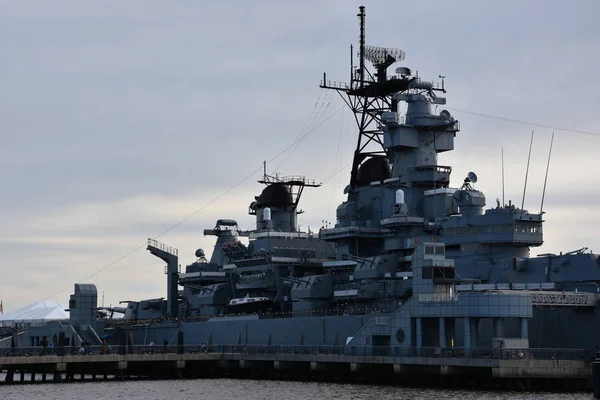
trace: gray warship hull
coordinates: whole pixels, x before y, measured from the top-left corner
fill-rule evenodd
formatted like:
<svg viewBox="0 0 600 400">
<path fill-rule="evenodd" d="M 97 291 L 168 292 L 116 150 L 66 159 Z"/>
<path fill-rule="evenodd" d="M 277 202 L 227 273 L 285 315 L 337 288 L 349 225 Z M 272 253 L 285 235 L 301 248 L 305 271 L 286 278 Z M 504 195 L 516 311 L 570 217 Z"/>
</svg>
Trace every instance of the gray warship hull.
<svg viewBox="0 0 600 400">
<path fill-rule="evenodd" d="M 238 345 L 253 346 L 343 346 L 352 341 L 369 321 L 375 318 L 402 318 L 402 314 L 398 312 L 355 315 L 327 316 L 298 316 L 286 318 L 261 318 L 249 316 L 213 318 L 207 321 L 185 322 L 140 323 L 133 327 L 129 325 L 123 329 L 130 335 L 130 342 L 137 345 L 162 344 L 166 339 L 171 345 L 177 343 L 178 332 L 184 332 L 185 344 L 200 345 L 207 344 L 233 346 Z M 596 351 L 599 344 L 600 320 L 594 307 L 549 306 L 532 308 L 533 313 L 528 325 L 528 336 L 529 344 L 532 348 L 581 349 Z M 495 335 L 492 321 L 482 320 L 478 329 L 478 342 L 473 344 L 478 348 L 491 349 Z M 519 337 L 521 328 L 518 322 L 507 320 L 503 328 L 502 337 Z M 399 345 L 397 332 L 390 332 L 390 325 L 382 325 L 382 329 L 389 338 L 390 349 L 395 348 Z M 456 324 L 454 345 L 460 348 L 464 347 L 464 330 L 462 325 Z M 436 326 L 429 330 L 435 332 L 430 339 L 425 341 L 423 347 L 440 347 Z"/>
</svg>

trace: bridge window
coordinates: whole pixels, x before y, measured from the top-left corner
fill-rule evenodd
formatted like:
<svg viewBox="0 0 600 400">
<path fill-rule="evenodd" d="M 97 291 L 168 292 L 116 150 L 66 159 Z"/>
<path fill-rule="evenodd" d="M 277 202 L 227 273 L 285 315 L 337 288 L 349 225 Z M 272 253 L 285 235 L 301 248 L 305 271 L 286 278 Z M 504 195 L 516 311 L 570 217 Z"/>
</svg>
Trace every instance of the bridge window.
<svg viewBox="0 0 600 400">
<path fill-rule="evenodd" d="M 435 254 L 438 255 L 445 255 L 445 246 L 443 245 L 436 245 L 435 248 Z"/>
<path fill-rule="evenodd" d="M 451 279 L 455 278 L 455 269 L 452 267 L 424 267 L 422 270 L 422 279 Z"/>
<path fill-rule="evenodd" d="M 537 234 L 542 233 L 542 228 L 541 224 L 518 224 L 514 225 L 514 233 L 531 234 Z"/>
<path fill-rule="evenodd" d="M 433 277 L 433 272 L 432 267 L 424 267 L 422 270 L 422 278 L 425 279 L 432 279 Z"/>
<path fill-rule="evenodd" d="M 444 255 L 445 253 L 445 247 L 444 245 L 434 244 L 426 244 L 424 247 L 424 254 L 427 255 Z"/>
<path fill-rule="evenodd" d="M 433 278 L 450 279 L 456 278 L 455 277 L 455 271 L 453 267 L 434 267 L 433 270 Z"/>
<path fill-rule="evenodd" d="M 460 244 L 447 244 L 446 247 L 447 250 L 452 251 L 461 251 L 462 249 Z"/>
</svg>

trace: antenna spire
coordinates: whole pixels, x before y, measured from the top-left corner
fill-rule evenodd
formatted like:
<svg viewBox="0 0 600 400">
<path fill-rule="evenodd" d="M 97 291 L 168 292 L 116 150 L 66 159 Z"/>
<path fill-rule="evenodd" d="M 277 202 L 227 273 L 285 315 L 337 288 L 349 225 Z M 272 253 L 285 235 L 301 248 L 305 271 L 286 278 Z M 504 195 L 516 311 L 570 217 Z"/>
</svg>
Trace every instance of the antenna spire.
<svg viewBox="0 0 600 400">
<path fill-rule="evenodd" d="M 525 179 L 524 186 L 522 202 L 521 209 L 521 219 L 523 215 L 523 210 L 525 197 L 527 182 L 529 167 L 530 163 L 530 159 L 534 134 L 534 130 L 532 130 L 530 144 L 528 159 L 527 164 Z"/>
<path fill-rule="evenodd" d="M 350 81 L 349 79 L 350 85 L 354 79 L 354 57 L 353 53 L 354 49 L 352 44 L 350 44 Z"/>
<path fill-rule="evenodd" d="M 502 147 L 501 156 L 502 164 L 501 162 L 502 168 L 502 204 L 504 207 L 505 203 L 505 188 L 504 169 L 504 162 L 503 149 Z"/>
<path fill-rule="evenodd" d="M 365 56 L 365 19 L 366 17 L 365 6 L 359 6 L 359 12 L 357 15 L 360 20 L 359 53 L 359 66 L 360 88 L 364 87 L 364 72 L 365 68 L 364 64 Z"/>
<path fill-rule="evenodd" d="M 550 146 L 548 158 L 547 165 L 544 182 L 540 210 L 540 215 L 542 214 L 543 210 L 544 199 L 545 195 L 547 180 L 550 162 L 554 137 L 555 132 L 553 130 Z"/>
</svg>

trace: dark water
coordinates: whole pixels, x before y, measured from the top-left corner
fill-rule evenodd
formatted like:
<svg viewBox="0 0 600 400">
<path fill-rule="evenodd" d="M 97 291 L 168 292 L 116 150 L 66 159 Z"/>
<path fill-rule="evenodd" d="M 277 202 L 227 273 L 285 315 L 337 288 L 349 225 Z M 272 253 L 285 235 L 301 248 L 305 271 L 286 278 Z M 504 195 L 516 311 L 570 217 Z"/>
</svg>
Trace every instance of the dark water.
<svg viewBox="0 0 600 400">
<path fill-rule="evenodd" d="M 141 399 L 145 400 L 182 399 L 229 399 L 252 400 L 306 400 L 329 399 L 375 400 L 408 399 L 412 400 L 433 399 L 437 400 L 448 399 L 456 400 L 495 399 L 592 399 L 591 393 L 557 393 L 531 392 L 527 393 L 424 389 L 403 388 L 396 386 L 384 386 L 324 383 L 218 379 L 200 379 L 194 380 L 102 382 L 0 386 L 0 400 L 19 399 L 28 399 L 32 400 L 45 399 L 77 400 L 86 399 Z"/>
</svg>

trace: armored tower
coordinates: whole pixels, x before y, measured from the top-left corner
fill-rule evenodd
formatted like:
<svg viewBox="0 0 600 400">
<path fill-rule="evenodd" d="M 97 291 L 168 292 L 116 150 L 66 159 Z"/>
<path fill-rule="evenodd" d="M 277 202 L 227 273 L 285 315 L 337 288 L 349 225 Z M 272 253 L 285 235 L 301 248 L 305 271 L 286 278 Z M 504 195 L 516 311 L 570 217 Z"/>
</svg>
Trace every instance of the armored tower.
<svg viewBox="0 0 600 400">
<path fill-rule="evenodd" d="M 359 132 L 349 184 L 346 188 L 347 199 L 337 208 L 337 222 L 335 228 L 321 231 L 321 238 L 337 244 L 338 258 L 371 257 L 381 254 L 398 254 L 399 260 L 398 271 L 408 270 L 415 239 L 436 240 L 441 236 L 446 244 L 447 255 L 456 261 L 457 274 L 483 280 L 519 280 L 521 277 L 509 277 L 508 266 L 514 265 L 510 271 L 523 272 L 527 267 L 519 260 L 529 257 L 529 247 L 542 245 L 542 213 L 530 213 L 509 203 L 485 210 L 486 200 L 483 193 L 475 189 L 477 175 L 470 172 L 459 189 L 449 188 L 451 167 L 438 164 L 438 153 L 454 150 L 454 140 L 460 125 L 447 110 L 439 109 L 447 100 L 438 93 L 445 93 L 444 77 L 440 75 L 441 83 L 422 81 L 418 75 L 405 66 L 396 67 L 394 75 L 388 76 L 386 71 L 391 65 L 404 59 L 404 51 L 365 45 L 365 10 L 362 6 L 358 15 L 360 20 L 360 35 L 359 68 L 355 70 L 352 56 L 350 83 L 329 82 L 324 74 L 320 87 L 337 91 L 354 113 Z M 490 267 L 500 265 L 505 268 L 493 277 Z M 372 74 L 365 65 L 368 60 L 375 70 Z M 405 106 L 405 113 L 400 114 L 400 104 Z"/>
<path fill-rule="evenodd" d="M 307 179 L 303 176 L 290 176 L 282 177 L 277 174 L 273 175 L 267 174 L 265 161 L 264 168 L 263 178 L 257 182 L 267 185 L 260 195 L 255 197 L 255 201 L 252 202 L 249 207 L 249 215 L 256 215 L 256 230 L 288 232 L 295 232 L 298 230 L 297 221 L 297 215 L 304 212 L 298 209 L 298 205 L 303 191 L 305 187 L 318 187 L 322 185 L 312 180 Z"/>
<path fill-rule="evenodd" d="M 458 124 L 446 110 L 435 114 L 435 106 L 445 104 L 445 99 L 437 96 L 435 92 L 445 92 L 443 82 L 439 84 L 423 81 L 407 67 L 397 67 L 395 75 L 388 76 L 387 69 L 392 65 L 403 60 L 405 55 L 402 50 L 365 45 L 365 8 L 359 7 L 360 33 L 359 68 L 355 70 L 352 56 L 350 83 L 339 83 L 327 81 L 325 74 L 320 87 L 337 91 L 354 113 L 359 132 L 349 184 L 346 188 L 347 200 L 338 207 L 336 228 L 322 231 L 322 239 L 336 242 L 341 255 L 365 257 L 393 250 L 402 252 L 408 247 L 405 241 L 385 240 L 386 233 L 392 233 L 387 229 L 382 230 L 381 221 L 401 212 L 404 216 L 413 218 L 409 224 L 395 225 L 396 233 L 405 236 L 422 236 L 427 228 L 434 235 L 439 228 L 437 218 L 449 210 L 443 200 L 446 196 L 443 190 L 448 187 L 451 167 L 437 165 L 437 153 L 452 150 L 454 137 L 458 129 Z M 403 101 L 407 107 L 406 116 L 399 117 L 399 105 Z M 371 73 L 365 66 L 367 60 L 374 66 L 375 72 Z"/>
</svg>

